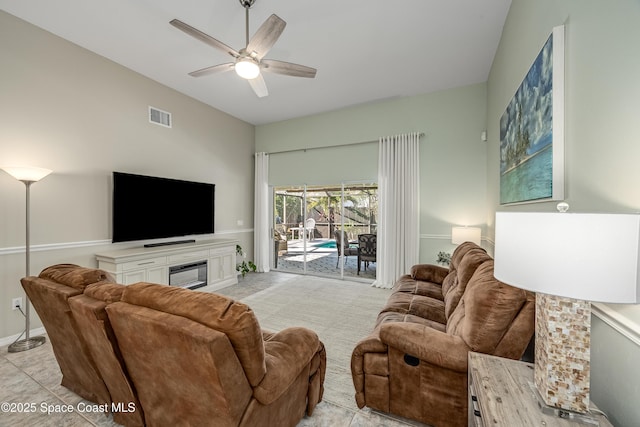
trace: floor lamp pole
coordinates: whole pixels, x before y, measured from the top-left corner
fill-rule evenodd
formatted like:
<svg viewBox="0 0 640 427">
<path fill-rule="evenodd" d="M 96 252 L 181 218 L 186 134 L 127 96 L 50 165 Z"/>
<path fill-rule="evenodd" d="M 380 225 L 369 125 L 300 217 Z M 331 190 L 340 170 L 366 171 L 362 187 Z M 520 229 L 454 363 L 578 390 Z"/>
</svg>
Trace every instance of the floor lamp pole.
<svg viewBox="0 0 640 427">
<path fill-rule="evenodd" d="M 8 352 L 14 353 L 28 350 L 42 345 L 46 340 L 44 336 L 30 337 L 30 301 L 28 295 L 26 295 L 25 302 L 25 325 L 26 323 L 25 339 L 17 341 L 12 344 L 8 347 Z M 30 190 L 31 184 L 36 181 L 24 180 L 20 180 L 26 185 L 26 241 L 25 245 L 26 263 L 26 277 L 30 276 Z"/>
</svg>

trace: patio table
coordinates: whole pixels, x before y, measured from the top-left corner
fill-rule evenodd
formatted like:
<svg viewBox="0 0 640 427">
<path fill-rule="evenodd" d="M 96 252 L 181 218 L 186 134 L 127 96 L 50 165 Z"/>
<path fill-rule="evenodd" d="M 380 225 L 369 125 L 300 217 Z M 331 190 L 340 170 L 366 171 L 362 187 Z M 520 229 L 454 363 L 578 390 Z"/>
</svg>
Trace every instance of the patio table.
<svg viewBox="0 0 640 427">
<path fill-rule="evenodd" d="M 305 228 L 306 227 L 290 227 L 289 229 L 291 232 L 292 236 L 292 240 L 296 240 L 296 231 L 298 235 L 297 239 L 300 239 L 301 235 L 301 232 L 303 232 Z"/>
</svg>

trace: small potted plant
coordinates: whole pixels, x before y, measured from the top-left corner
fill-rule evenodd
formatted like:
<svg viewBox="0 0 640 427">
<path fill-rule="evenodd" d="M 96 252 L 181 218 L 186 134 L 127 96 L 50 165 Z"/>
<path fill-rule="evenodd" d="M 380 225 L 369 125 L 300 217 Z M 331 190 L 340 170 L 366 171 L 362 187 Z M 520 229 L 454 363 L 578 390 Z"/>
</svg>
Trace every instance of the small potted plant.
<svg viewBox="0 0 640 427">
<path fill-rule="evenodd" d="M 236 254 L 243 258 L 242 262 L 236 264 L 236 271 L 240 272 L 243 278 L 249 271 L 255 272 L 257 268 L 255 264 L 251 261 L 246 261 L 246 255 L 243 251 L 242 247 L 240 245 L 236 245 Z"/>
<path fill-rule="evenodd" d="M 451 254 L 443 251 L 439 251 L 437 255 L 437 259 L 436 262 L 441 265 L 445 266 L 449 266 L 451 261 Z"/>
</svg>

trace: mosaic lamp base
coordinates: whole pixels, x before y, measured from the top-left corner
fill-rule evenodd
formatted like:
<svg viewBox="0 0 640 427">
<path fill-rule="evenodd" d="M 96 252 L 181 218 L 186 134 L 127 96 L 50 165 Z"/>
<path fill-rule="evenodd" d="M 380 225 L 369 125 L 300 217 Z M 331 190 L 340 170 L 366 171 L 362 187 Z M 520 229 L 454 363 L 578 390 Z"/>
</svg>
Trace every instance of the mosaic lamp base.
<svg viewBox="0 0 640 427">
<path fill-rule="evenodd" d="M 598 421 L 589 413 L 590 399 L 590 332 L 591 310 L 590 302 L 539 293 L 536 296 L 536 323 L 535 388 L 541 410 L 545 413 L 587 424 L 598 425 Z"/>
</svg>

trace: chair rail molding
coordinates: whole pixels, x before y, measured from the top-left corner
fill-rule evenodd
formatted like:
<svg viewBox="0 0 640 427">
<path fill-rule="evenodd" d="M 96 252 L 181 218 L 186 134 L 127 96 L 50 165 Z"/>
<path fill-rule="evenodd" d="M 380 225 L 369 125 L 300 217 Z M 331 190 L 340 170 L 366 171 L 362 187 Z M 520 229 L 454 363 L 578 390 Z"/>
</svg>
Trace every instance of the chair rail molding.
<svg viewBox="0 0 640 427">
<path fill-rule="evenodd" d="M 33 245 L 30 246 L 30 252 L 38 252 L 64 250 L 85 247 L 112 245 L 112 241 L 108 238 L 103 240 L 84 241 L 56 243 Z M 0 256 L 23 253 L 25 252 L 25 246 L 17 246 L 15 247 L 10 247 L 0 248 Z M 252 227 L 247 229 L 231 230 L 226 230 L 216 231 L 215 236 L 236 234 L 251 233 L 255 231 Z M 124 247 L 132 243 L 128 242 L 128 243 L 115 244 Z"/>
<path fill-rule="evenodd" d="M 69 249 L 84 247 L 97 246 L 111 244 L 111 240 L 97 240 L 93 241 L 70 242 L 46 244 L 32 245 L 30 247 L 30 252 L 51 251 Z M 12 247 L 0 248 L 0 256 L 21 253 L 25 252 L 25 246 L 19 246 L 17 247 Z"/>
<path fill-rule="evenodd" d="M 424 239 L 443 240 L 451 240 L 451 235 L 441 234 L 420 234 L 420 239 Z"/>
</svg>

